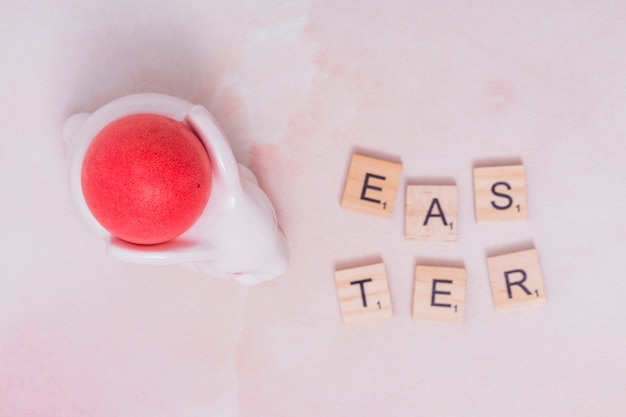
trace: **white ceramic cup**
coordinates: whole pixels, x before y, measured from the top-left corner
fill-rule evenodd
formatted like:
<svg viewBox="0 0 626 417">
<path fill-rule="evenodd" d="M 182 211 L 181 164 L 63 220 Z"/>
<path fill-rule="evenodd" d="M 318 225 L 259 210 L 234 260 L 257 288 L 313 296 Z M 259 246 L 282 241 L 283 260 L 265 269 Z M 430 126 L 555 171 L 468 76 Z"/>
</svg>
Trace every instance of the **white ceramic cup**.
<svg viewBox="0 0 626 417">
<path fill-rule="evenodd" d="M 106 242 L 108 253 L 115 258 L 129 262 L 156 265 L 183 264 L 217 278 L 232 278 L 243 284 L 252 285 L 276 278 L 284 273 L 288 266 L 289 250 L 284 235 L 279 229 L 271 202 L 259 186 L 255 176 L 249 169 L 237 163 L 224 132 L 205 108 L 175 97 L 158 94 L 134 94 L 112 101 L 91 114 L 81 113 L 71 116 L 63 126 L 63 137 L 69 149 L 69 188 L 71 200 L 81 220 L 101 239 Z M 212 169 L 212 186 L 210 198 L 200 218 L 185 232 L 171 241 L 153 245 L 139 245 L 123 241 L 113 236 L 94 218 L 85 201 L 81 184 L 81 175 L 83 160 L 91 142 L 102 129 L 112 122 L 122 117 L 141 113 L 148 113 L 162 115 L 181 122 L 191 129 L 202 142 L 210 158 Z"/>
</svg>

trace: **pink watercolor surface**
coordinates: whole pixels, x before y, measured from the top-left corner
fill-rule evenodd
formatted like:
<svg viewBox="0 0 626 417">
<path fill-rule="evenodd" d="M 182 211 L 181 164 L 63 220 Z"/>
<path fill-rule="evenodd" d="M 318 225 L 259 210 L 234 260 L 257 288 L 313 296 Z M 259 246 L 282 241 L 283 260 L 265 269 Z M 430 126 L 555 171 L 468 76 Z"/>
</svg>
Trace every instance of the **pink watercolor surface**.
<svg viewBox="0 0 626 417">
<path fill-rule="evenodd" d="M 56 1 L 1 2 L 0 12 L 0 417 L 211 416 L 271 417 L 278 416 L 623 416 L 626 408 L 626 44 L 626 5 L 619 1 L 442 2 L 430 1 L 271 1 L 267 2 L 114 0 L 102 2 Z M 211 278 L 178 266 L 152 267 L 127 264 L 111 259 L 75 216 L 66 190 L 66 152 L 59 133 L 66 117 L 78 111 L 92 111 L 116 97 L 137 92 L 160 92 L 207 106 L 226 130 L 238 159 L 252 168 L 273 202 L 292 249 L 290 271 L 277 280 L 252 289 Z M 459 242 L 451 244 L 405 242 L 402 191 L 391 221 L 340 210 L 339 202 L 350 158 L 354 151 L 404 163 L 402 184 L 453 180 L 460 188 Z M 546 306 L 505 314 L 494 312 L 484 259 L 488 254 L 532 246 L 539 250 L 548 298 Z M 419 323 L 411 320 L 412 272 L 417 262 L 464 264 L 468 274 L 466 321 L 460 326 Z M 479 226 L 473 221 L 472 166 L 523 161 L 527 171 L 529 222 Z M 341 324 L 333 270 L 381 259 L 386 263 L 395 315 L 391 321 L 349 328 Z"/>
</svg>

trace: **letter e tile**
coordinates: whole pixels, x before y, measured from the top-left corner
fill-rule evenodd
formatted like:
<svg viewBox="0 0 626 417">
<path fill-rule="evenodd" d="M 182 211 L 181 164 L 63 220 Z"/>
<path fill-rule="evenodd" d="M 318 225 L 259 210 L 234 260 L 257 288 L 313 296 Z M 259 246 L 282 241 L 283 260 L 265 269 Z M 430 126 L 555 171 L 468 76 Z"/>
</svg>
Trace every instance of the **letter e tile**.
<svg viewBox="0 0 626 417">
<path fill-rule="evenodd" d="M 372 322 L 390 319 L 393 315 L 385 267 L 382 263 L 335 271 L 335 281 L 337 289 L 343 323 L 349 325 Z"/>
<path fill-rule="evenodd" d="M 487 263 L 493 298 L 496 311 L 501 312 L 532 307 L 546 303 L 546 298 L 537 249 L 531 249 L 523 251 L 487 258 Z"/>
<path fill-rule="evenodd" d="M 466 270 L 462 268 L 427 266 L 417 265 L 415 272 L 413 303 L 413 320 L 452 323 L 462 323 L 464 319 L 466 286 Z"/>
<path fill-rule="evenodd" d="M 341 208 L 385 218 L 391 218 L 402 172 L 401 164 L 355 154 L 353 154 L 342 198 Z"/>
</svg>

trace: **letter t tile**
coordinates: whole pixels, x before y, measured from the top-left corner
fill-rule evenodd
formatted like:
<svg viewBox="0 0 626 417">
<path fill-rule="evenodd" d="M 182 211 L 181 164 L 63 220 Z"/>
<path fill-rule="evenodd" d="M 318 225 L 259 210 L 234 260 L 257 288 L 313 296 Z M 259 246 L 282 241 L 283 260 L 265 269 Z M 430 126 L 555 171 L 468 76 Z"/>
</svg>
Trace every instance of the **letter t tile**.
<svg viewBox="0 0 626 417">
<path fill-rule="evenodd" d="M 335 279 L 343 322 L 346 325 L 366 323 L 390 319 L 393 315 L 385 268 L 383 263 L 376 264 L 335 271 Z"/>
</svg>

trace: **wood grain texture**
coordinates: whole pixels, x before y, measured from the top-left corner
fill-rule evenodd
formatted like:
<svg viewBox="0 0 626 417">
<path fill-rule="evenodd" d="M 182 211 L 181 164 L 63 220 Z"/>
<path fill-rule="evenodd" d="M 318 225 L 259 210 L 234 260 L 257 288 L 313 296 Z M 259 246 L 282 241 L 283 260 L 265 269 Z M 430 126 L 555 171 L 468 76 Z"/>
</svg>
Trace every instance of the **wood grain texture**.
<svg viewBox="0 0 626 417">
<path fill-rule="evenodd" d="M 402 170 L 402 165 L 400 164 L 356 154 L 352 158 L 340 207 L 344 209 L 385 218 L 391 218 L 398 189 L 401 180 Z"/>
<path fill-rule="evenodd" d="M 546 303 L 546 296 L 537 249 L 531 249 L 523 251 L 502 255 L 487 258 L 487 263 L 494 304 L 496 311 L 502 312 L 532 307 Z"/>
<path fill-rule="evenodd" d="M 465 314 L 466 282 L 466 269 L 462 268 L 417 265 L 415 271 L 413 302 L 413 320 L 447 323 L 463 323 Z"/>
<path fill-rule="evenodd" d="M 473 172 L 474 180 L 475 206 L 475 215 L 477 223 L 496 222 L 523 221 L 528 219 L 526 190 L 525 169 L 523 165 L 511 165 L 513 166 L 487 167 L 474 168 Z"/>
<path fill-rule="evenodd" d="M 406 189 L 405 240 L 454 242 L 458 239 L 458 192 L 456 185 L 409 185 Z"/>
<path fill-rule="evenodd" d="M 349 325 L 374 322 L 392 318 L 393 314 L 385 267 L 383 263 L 380 263 L 347 269 L 335 271 L 335 279 L 343 323 Z"/>
</svg>

